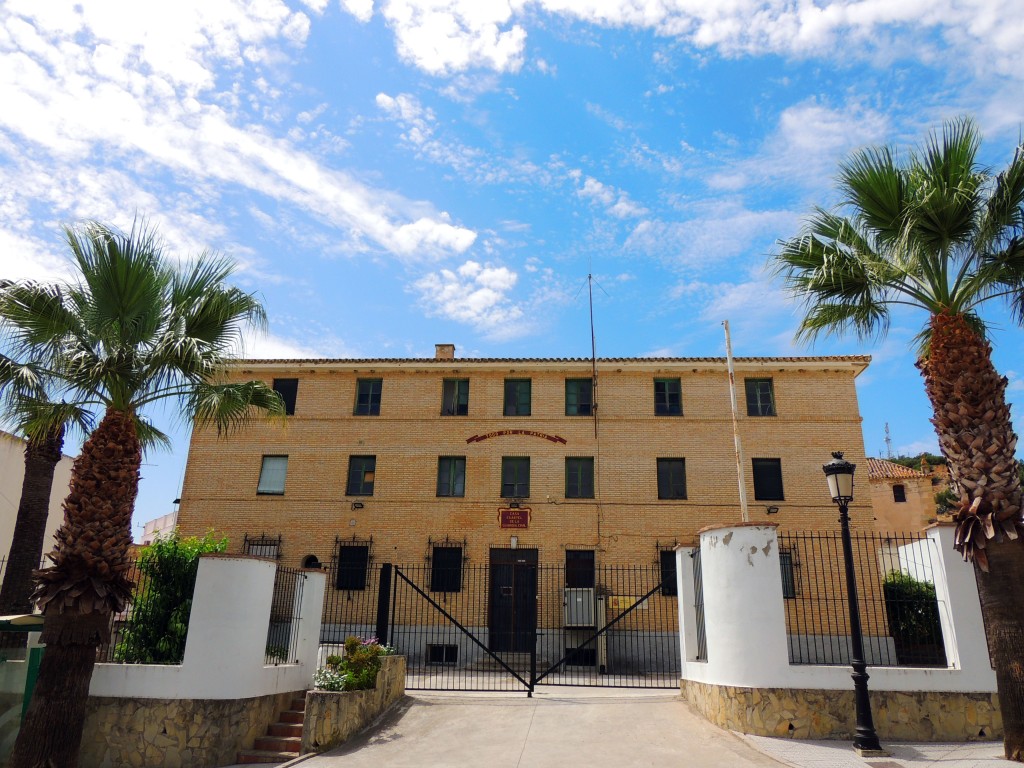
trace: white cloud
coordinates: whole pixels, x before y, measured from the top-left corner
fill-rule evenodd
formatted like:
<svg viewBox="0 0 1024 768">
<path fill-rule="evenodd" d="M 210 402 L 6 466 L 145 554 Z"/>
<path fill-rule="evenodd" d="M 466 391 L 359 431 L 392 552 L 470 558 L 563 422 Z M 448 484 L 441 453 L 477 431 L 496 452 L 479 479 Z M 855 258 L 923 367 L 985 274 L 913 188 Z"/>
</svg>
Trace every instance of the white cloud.
<svg viewBox="0 0 1024 768">
<path fill-rule="evenodd" d="M 518 275 L 506 267 L 486 265 L 470 260 L 454 270 L 446 269 L 426 275 L 412 286 L 420 295 L 422 305 L 429 313 L 467 324 L 491 338 L 508 338 L 522 334 L 527 327 L 523 310 L 513 302 L 509 295 L 518 282 Z"/>
<path fill-rule="evenodd" d="M 373 0 L 341 0 L 340 4 L 342 8 L 350 13 L 362 22 L 369 22 L 372 17 L 374 7 Z"/>
<path fill-rule="evenodd" d="M 605 27 L 632 27 L 683 40 L 699 48 L 715 48 L 725 55 L 759 55 L 769 53 L 795 57 L 917 57 L 925 61 L 936 56 L 928 36 L 941 35 L 975 71 L 1016 75 L 1024 66 L 1024 27 L 1018 19 L 1018 0 L 994 0 L 966 2 L 955 0 L 825 0 L 815 3 L 780 0 L 733 0 L 729 3 L 680 0 L 382 0 L 381 10 L 395 34 L 399 54 L 426 72 L 443 75 L 480 67 L 500 72 L 517 71 L 522 66 L 527 32 L 521 24 L 534 12 L 554 14 Z M 355 5 L 354 0 L 344 0 L 344 6 Z"/>
<path fill-rule="evenodd" d="M 259 333 L 249 330 L 243 341 L 243 350 L 240 356 L 249 359 L 305 359 L 322 358 L 326 354 L 322 351 L 271 333 Z"/>
<path fill-rule="evenodd" d="M 611 186 L 606 185 L 596 179 L 588 176 L 578 188 L 577 193 L 580 198 L 591 200 L 605 208 L 608 213 L 617 219 L 634 218 L 646 215 L 647 211 L 644 207 L 629 198 L 628 194 Z M 583 176 L 579 170 L 570 173 L 570 177 L 577 181 Z"/>
<path fill-rule="evenodd" d="M 9 194 L 28 206 L 28 187 L 39 185 L 37 166 L 59 181 L 49 183 L 54 216 L 77 218 L 88 202 L 87 215 L 110 220 L 107 211 L 164 211 L 164 198 L 139 192 L 139 186 L 167 171 L 194 195 L 209 181 L 228 191 L 234 185 L 301 208 L 336 227 L 353 248 L 367 248 L 369 243 L 400 256 L 463 252 L 477 236 L 423 205 L 355 181 L 349 174 L 320 165 L 314 157 L 236 112 L 239 94 L 215 91 L 221 68 L 243 68 L 275 59 L 279 46 L 304 44 L 310 21 L 278 0 L 252 4 L 231 0 L 194 0 L 166 5 L 127 3 L 48 3 L 10 2 L 0 9 L 0 149 L 20 174 L 6 172 Z M 95 184 L 99 177 L 109 182 L 120 166 L 130 167 L 138 182 Z M 257 77 L 252 83 L 261 98 L 275 90 Z M 39 165 L 14 162 L 24 155 L 35 155 Z"/>
</svg>

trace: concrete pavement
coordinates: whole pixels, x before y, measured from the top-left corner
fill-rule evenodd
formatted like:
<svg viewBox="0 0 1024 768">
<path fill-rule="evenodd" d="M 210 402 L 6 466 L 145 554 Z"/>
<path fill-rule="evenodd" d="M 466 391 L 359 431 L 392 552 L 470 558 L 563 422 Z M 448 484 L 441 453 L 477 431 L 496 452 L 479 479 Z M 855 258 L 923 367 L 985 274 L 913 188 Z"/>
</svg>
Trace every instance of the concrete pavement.
<svg viewBox="0 0 1024 768">
<path fill-rule="evenodd" d="M 686 766 L 690 768 L 924 768 L 997 768 L 1004 765 L 1001 741 L 954 744 L 885 743 L 891 757 L 859 758 L 848 741 L 806 741 L 742 735 L 717 728 L 692 711 L 676 691 L 543 687 L 530 699 L 520 695 L 461 692 L 412 692 L 374 726 L 339 749 L 320 755 L 303 756 L 285 765 L 306 768 L 449 768 L 556 768 L 623 768 L 635 766 Z"/>
</svg>

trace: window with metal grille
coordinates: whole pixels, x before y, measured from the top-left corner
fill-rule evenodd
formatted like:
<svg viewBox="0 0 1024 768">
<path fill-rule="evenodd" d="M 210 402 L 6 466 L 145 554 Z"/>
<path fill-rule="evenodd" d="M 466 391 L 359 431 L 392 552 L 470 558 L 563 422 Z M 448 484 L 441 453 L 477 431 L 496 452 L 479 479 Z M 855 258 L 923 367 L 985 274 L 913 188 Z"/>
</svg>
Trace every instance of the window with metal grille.
<svg viewBox="0 0 1024 768">
<path fill-rule="evenodd" d="M 594 498 L 594 461 L 592 457 L 568 457 L 565 461 L 565 498 Z"/>
<path fill-rule="evenodd" d="M 687 499 L 685 464 L 685 458 L 657 458 L 657 473 L 658 499 Z"/>
<path fill-rule="evenodd" d="M 502 457 L 502 474 L 501 497 L 506 498 L 528 498 L 530 491 L 530 457 Z"/>
<path fill-rule="evenodd" d="M 465 457 L 443 457 L 438 458 L 437 497 L 463 497 L 465 493 L 465 484 L 466 462 Z"/>
<path fill-rule="evenodd" d="M 463 551 L 461 547 L 441 546 L 434 546 L 432 550 L 431 569 L 431 591 L 436 592 L 455 593 L 461 591 L 463 558 Z"/>
<path fill-rule="evenodd" d="M 756 500 L 784 500 L 781 464 L 781 459 L 773 458 L 754 458 L 752 462 L 754 489 L 754 496 Z"/>
<path fill-rule="evenodd" d="M 336 579 L 335 586 L 337 590 L 361 591 L 366 589 L 369 558 L 369 545 L 365 544 L 346 543 L 339 545 L 338 550 Z"/>
<path fill-rule="evenodd" d="M 469 379 L 444 379 L 442 389 L 442 405 L 441 414 L 447 416 L 468 414 L 469 384 Z"/>
<path fill-rule="evenodd" d="M 655 415 L 682 415 L 681 392 L 680 379 L 654 379 Z"/>
<path fill-rule="evenodd" d="M 273 390 L 279 394 L 284 402 L 286 413 L 288 415 L 294 415 L 297 395 L 298 378 L 274 378 L 272 386 Z"/>
<path fill-rule="evenodd" d="M 783 597 L 787 599 L 793 599 L 797 596 L 793 556 L 791 552 L 785 551 L 781 551 L 779 555 L 782 584 Z"/>
<path fill-rule="evenodd" d="M 678 592 L 676 576 L 676 554 L 674 550 L 659 550 L 659 558 L 661 582 L 661 594 L 664 596 L 677 596 Z"/>
<path fill-rule="evenodd" d="M 243 545 L 242 550 L 244 554 L 276 560 L 280 559 L 281 553 L 282 538 L 280 535 L 276 536 L 269 536 L 265 534 L 258 537 L 253 537 L 246 534 L 243 537 Z"/>
<path fill-rule="evenodd" d="M 894 502 L 901 503 L 905 503 L 907 500 L 905 486 L 901 484 L 897 484 L 892 487 Z"/>
<path fill-rule="evenodd" d="M 592 412 L 592 379 L 565 379 L 565 416 L 589 416 Z"/>
<path fill-rule="evenodd" d="M 428 665 L 455 665 L 458 661 L 458 646 L 453 644 L 440 644 L 428 643 L 427 648 L 426 661 Z"/>
<path fill-rule="evenodd" d="M 773 392 L 773 380 L 769 378 L 747 378 L 745 382 L 745 386 L 748 416 L 776 416 Z"/>
<path fill-rule="evenodd" d="M 379 415 L 380 409 L 382 386 L 382 379 L 358 379 L 354 415 Z"/>
<path fill-rule="evenodd" d="M 595 554 L 593 550 L 565 550 L 565 588 L 595 588 Z"/>
<path fill-rule="evenodd" d="M 281 456 L 263 456 L 261 470 L 258 482 L 257 495 L 283 495 L 285 491 L 285 484 L 287 471 L 288 455 Z"/>
<path fill-rule="evenodd" d="M 376 456 L 350 456 L 348 478 L 346 494 L 352 496 L 372 496 L 374 491 L 375 469 Z"/>
<path fill-rule="evenodd" d="M 531 416 L 531 379 L 506 379 L 504 384 L 504 416 Z"/>
</svg>

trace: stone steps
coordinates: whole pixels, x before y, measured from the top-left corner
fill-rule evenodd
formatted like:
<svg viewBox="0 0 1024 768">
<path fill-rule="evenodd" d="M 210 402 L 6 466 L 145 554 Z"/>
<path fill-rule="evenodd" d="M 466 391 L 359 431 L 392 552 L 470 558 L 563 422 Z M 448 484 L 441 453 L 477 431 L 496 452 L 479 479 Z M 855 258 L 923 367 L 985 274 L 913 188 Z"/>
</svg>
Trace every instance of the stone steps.
<svg viewBox="0 0 1024 768">
<path fill-rule="evenodd" d="M 241 764 L 282 764 L 300 755 L 305 705 L 305 698 L 294 698 L 291 703 L 291 709 L 280 712 L 279 722 L 268 725 L 267 735 L 256 738 L 253 749 L 238 751 L 237 762 Z"/>
</svg>

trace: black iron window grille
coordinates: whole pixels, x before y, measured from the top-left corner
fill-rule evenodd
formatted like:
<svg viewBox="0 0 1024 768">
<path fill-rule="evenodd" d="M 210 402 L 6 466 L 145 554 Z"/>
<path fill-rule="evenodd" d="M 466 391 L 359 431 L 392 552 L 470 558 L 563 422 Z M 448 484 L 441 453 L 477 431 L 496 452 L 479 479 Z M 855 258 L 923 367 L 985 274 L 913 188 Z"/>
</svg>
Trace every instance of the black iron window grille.
<svg viewBox="0 0 1024 768">
<path fill-rule="evenodd" d="M 243 543 L 242 552 L 245 554 L 277 560 L 281 559 L 282 551 L 282 545 L 283 539 L 281 535 L 273 536 L 269 536 L 264 533 L 259 536 L 251 536 L 246 533 L 243 537 Z"/>
<path fill-rule="evenodd" d="M 367 573 L 372 558 L 371 554 L 372 538 L 362 540 L 354 537 L 350 539 L 336 538 L 336 563 L 335 588 L 339 590 L 354 591 L 362 591 L 366 589 L 367 583 Z"/>
<path fill-rule="evenodd" d="M 678 596 L 677 574 L 676 561 L 676 553 L 674 547 L 670 549 L 666 548 L 661 548 L 658 553 L 661 578 L 661 596 L 674 597 Z"/>
<path fill-rule="evenodd" d="M 786 599 L 794 599 L 798 596 L 799 581 L 797 575 L 797 570 L 799 567 L 799 560 L 794 558 L 793 552 L 784 550 L 779 552 L 783 597 Z"/>
<path fill-rule="evenodd" d="M 431 592 L 454 593 L 461 592 L 464 554 L 463 546 L 448 544 L 446 538 L 446 544 L 434 544 L 431 549 L 431 571 L 430 588 Z"/>
</svg>

